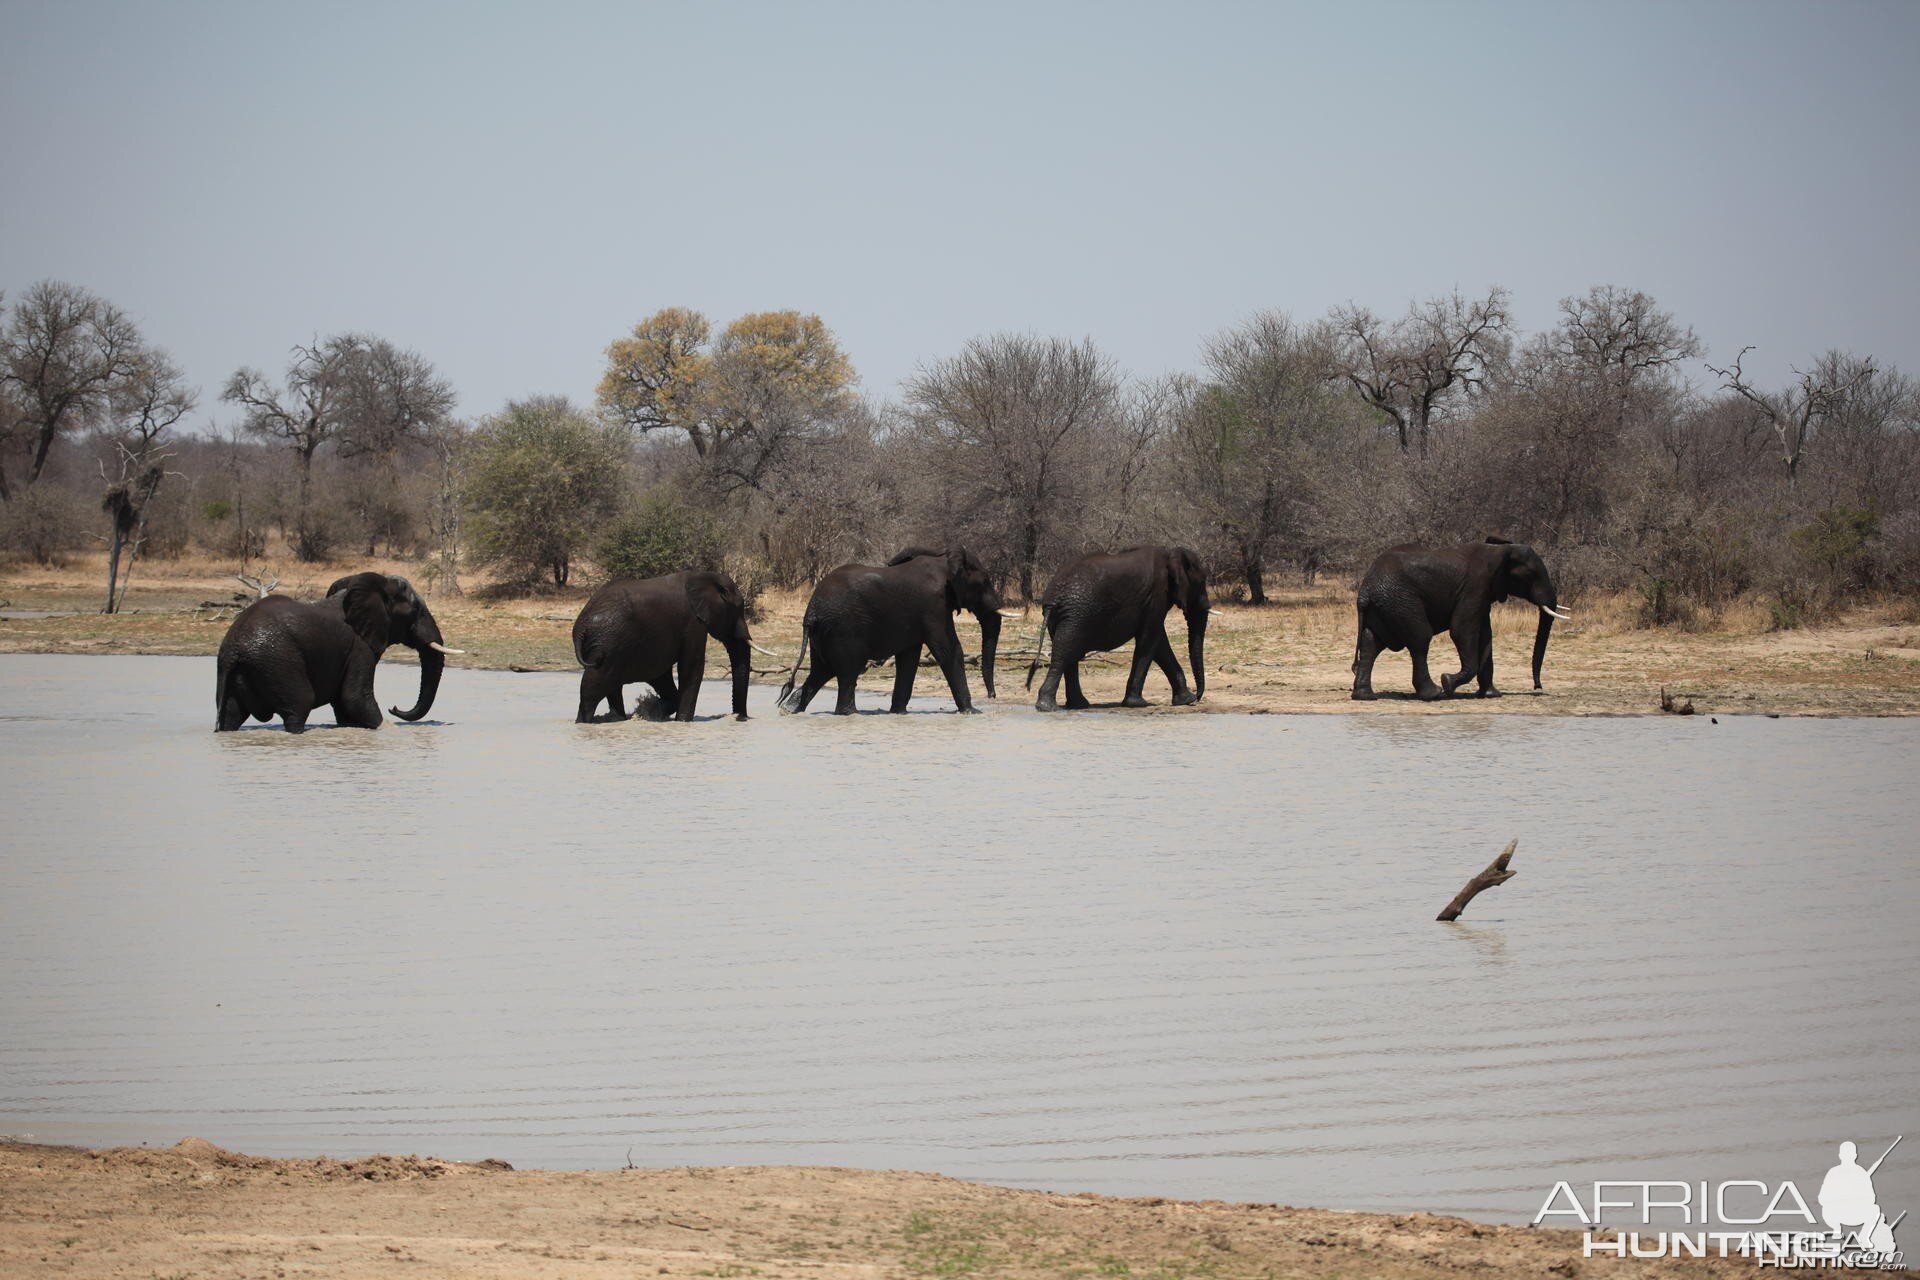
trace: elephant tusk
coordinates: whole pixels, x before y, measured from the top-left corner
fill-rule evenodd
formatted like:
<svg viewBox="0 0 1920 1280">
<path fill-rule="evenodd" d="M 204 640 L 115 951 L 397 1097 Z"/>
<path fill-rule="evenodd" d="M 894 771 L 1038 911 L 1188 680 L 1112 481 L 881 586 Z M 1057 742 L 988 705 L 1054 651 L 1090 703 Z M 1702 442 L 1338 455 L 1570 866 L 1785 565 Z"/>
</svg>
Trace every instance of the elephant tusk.
<svg viewBox="0 0 1920 1280">
<path fill-rule="evenodd" d="M 467 651 L 460 649 L 450 648 L 438 642 L 430 642 L 428 647 L 444 655 L 464 655 Z"/>
<path fill-rule="evenodd" d="M 1566 620 L 1571 618 L 1571 612 L 1561 611 L 1552 607 L 1545 606 L 1541 606 L 1542 611 L 1556 618 Z"/>
<path fill-rule="evenodd" d="M 776 658 L 782 656 L 749 640 L 748 643 L 751 649 L 763 655 Z"/>
<path fill-rule="evenodd" d="M 1026 615 L 1022 612 L 1001 609 L 996 611 L 1001 616 L 1007 618 L 1022 618 Z"/>
</svg>

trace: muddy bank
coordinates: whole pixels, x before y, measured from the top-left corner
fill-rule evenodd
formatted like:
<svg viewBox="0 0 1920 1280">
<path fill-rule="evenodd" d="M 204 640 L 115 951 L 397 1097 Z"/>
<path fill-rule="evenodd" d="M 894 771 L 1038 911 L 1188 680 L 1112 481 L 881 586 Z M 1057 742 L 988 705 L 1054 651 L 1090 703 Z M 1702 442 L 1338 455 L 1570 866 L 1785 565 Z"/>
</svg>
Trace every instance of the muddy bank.
<svg viewBox="0 0 1920 1280">
<path fill-rule="evenodd" d="M 354 1160 L 252 1158 L 189 1138 L 170 1149 L 87 1149 L 0 1142 L 0 1274 L 26 1276 L 289 1276 L 632 1277 L 636 1275 L 807 1277 L 936 1275 L 1189 1277 L 1539 1275 L 1648 1277 L 1752 1270 L 1740 1262 L 1655 1263 L 1581 1259 L 1577 1232 L 1490 1226 L 1426 1214 L 1355 1214 L 1271 1205 L 1114 1198 L 1005 1189 L 920 1173 L 786 1167 L 550 1172 L 397 1155 Z"/>
</svg>

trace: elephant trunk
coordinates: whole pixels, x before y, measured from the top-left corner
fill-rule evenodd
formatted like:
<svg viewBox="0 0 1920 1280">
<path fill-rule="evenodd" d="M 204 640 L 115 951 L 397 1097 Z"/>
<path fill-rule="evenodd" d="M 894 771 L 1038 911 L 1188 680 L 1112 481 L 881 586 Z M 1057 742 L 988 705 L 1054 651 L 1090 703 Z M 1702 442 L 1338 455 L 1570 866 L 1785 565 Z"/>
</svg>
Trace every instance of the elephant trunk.
<svg viewBox="0 0 1920 1280">
<path fill-rule="evenodd" d="M 1206 675 L 1204 663 L 1204 640 L 1208 618 L 1208 609 L 1204 606 L 1186 611 L 1188 626 L 1188 642 L 1190 665 L 1192 669 L 1194 691 L 1196 699 L 1203 698 L 1206 686 Z"/>
<path fill-rule="evenodd" d="M 1543 607 L 1539 613 L 1538 621 L 1532 656 L 1532 667 L 1533 689 L 1542 689 L 1541 676 L 1542 665 L 1554 620 L 1554 616 Z"/>
<path fill-rule="evenodd" d="M 421 674 L 418 696 L 414 707 L 404 711 L 397 707 L 389 708 L 393 715 L 404 721 L 418 721 L 428 714 L 433 704 L 446 662 L 442 634 L 423 600 L 406 643 L 418 652 Z"/>
<path fill-rule="evenodd" d="M 743 623 L 738 629 L 739 634 L 725 643 L 731 666 L 732 712 L 738 721 L 748 719 L 747 704 L 748 684 L 751 672 L 751 641 L 744 636 L 746 629 Z"/>
<path fill-rule="evenodd" d="M 992 700 L 996 697 L 995 680 L 995 663 L 1002 619 L 997 610 L 989 608 L 978 611 L 975 615 L 980 625 L 982 636 L 982 647 L 980 661 L 981 674 L 987 697 Z"/>
<path fill-rule="evenodd" d="M 430 648 L 422 648 L 419 652 L 421 674 L 418 696 L 415 706 L 409 710 L 402 710 L 396 707 L 389 709 L 397 718 L 407 721 L 417 721 L 425 717 L 431 709 L 445 665 L 445 659 L 441 653 Z"/>
</svg>

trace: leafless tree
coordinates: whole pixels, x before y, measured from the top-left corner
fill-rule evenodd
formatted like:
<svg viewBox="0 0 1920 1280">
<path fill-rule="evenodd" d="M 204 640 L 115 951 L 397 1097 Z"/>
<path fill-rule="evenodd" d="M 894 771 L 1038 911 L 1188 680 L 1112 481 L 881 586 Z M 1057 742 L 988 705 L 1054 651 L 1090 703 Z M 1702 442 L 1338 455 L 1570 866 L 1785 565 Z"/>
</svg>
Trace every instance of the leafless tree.
<svg viewBox="0 0 1920 1280">
<path fill-rule="evenodd" d="M 108 552 L 108 589 L 102 613 L 118 613 L 130 583 L 134 565 L 146 540 L 149 506 L 167 475 L 166 465 L 172 458 L 169 433 L 193 407 L 197 398 L 166 353 L 150 348 L 115 392 L 110 410 L 116 422 L 109 434 L 115 469 L 110 472 L 104 460 L 98 468 L 106 489 L 101 508 L 109 515 Z"/>
<path fill-rule="evenodd" d="M 0 334 L 0 396 L 9 402 L 0 412 L 0 460 L 0 501 L 11 502 L 16 491 L 8 473 L 5 452 L 24 445 L 28 458 L 23 485 L 29 488 L 40 479 L 52 447 L 61 436 L 105 421 L 116 393 L 135 373 L 146 353 L 138 328 L 123 311 L 81 287 L 49 279 L 33 285 L 17 303 Z"/>
<path fill-rule="evenodd" d="M 1080 478 L 1081 450 L 1102 427 L 1110 427 L 1121 411 L 1120 379 L 1111 361 L 1090 343 L 1001 333 L 971 340 L 960 354 L 926 368 L 906 384 L 907 409 L 915 429 L 929 448 L 928 460 L 937 483 L 972 523 L 992 527 L 1001 535 L 1023 599 L 1033 600 L 1042 548 L 1055 528 L 1070 517 Z"/>
<path fill-rule="evenodd" d="M 1312 466 L 1312 455 L 1339 420 L 1346 395 L 1330 379 L 1329 333 L 1325 329 L 1303 328 L 1281 312 L 1265 312 L 1209 341 L 1203 351 L 1207 380 L 1193 387 L 1173 435 L 1178 489 L 1211 526 L 1210 533 L 1234 559 L 1254 605 L 1266 604 L 1265 578 L 1269 558 L 1289 536 L 1301 544 L 1304 566 L 1313 560 L 1301 517 L 1305 472 Z"/>
<path fill-rule="evenodd" d="M 1809 371 L 1794 370 L 1795 383 L 1778 392 L 1759 392 L 1749 383 L 1741 365 L 1754 346 L 1743 347 L 1730 367 L 1707 366 L 1723 380 L 1723 388 L 1748 401 L 1774 432 L 1790 488 L 1797 488 L 1802 462 L 1822 423 L 1840 411 L 1855 388 L 1874 377 L 1874 360 L 1830 352 Z"/>
<path fill-rule="evenodd" d="M 348 333 L 294 347 L 280 389 L 257 369 L 241 368 L 228 380 L 221 398 L 245 409 L 244 427 L 260 436 L 285 442 L 298 461 L 294 549 L 300 560 L 316 560 L 323 554 L 325 539 L 316 528 L 312 512 L 313 461 L 317 453 L 332 441 L 346 454 L 371 457 L 385 465 L 402 443 L 418 438 L 453 409 L 454 392 L 423 357 L 370 335 Z M 390 474 L 390 465 L 378 469 Z"/>
<path fill-rule="evenodd" d="M 1400 320 L 1387 322 L 1369 310 L 1351 305 L 1334 310 L 1330 318 L 1335 338 L 1336 370 L 1366 401 L 1394 425 L 1401 451 L 1429 454 L 1434 419 L 1450 399 L 1470 395 L 1480 388 L 1508 351 L 1510 324 L 1508 291 L 1496 285 L 1484 299 L 1469 301 L 1457 292 L 1412 305 Z"/>
</svg>

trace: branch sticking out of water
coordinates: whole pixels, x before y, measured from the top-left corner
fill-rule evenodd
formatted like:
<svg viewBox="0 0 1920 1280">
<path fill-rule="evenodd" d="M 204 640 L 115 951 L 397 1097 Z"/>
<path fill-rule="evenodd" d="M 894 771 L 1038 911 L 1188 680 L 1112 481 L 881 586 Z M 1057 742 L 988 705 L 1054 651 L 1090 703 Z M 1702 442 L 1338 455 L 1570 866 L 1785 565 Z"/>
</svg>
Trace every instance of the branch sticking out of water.
<svg viewBox="0 0 1920 1280">
<path fill-rule="evenodd" d="M 1437 917 L 1437 921 L 1448 922 L 1456 920 L 1475 897 L 1484 890 L 1499 886 L 1518 874 L 1507 867 L 1517 849 L 1517 838 L 1508 843 L 1503 852 L 1483 870 L 1472 878 Z"/>
</svg>

